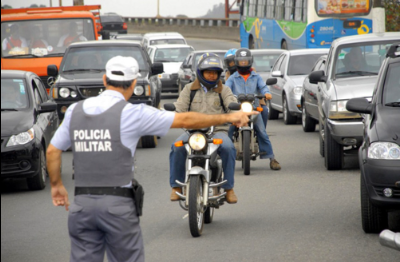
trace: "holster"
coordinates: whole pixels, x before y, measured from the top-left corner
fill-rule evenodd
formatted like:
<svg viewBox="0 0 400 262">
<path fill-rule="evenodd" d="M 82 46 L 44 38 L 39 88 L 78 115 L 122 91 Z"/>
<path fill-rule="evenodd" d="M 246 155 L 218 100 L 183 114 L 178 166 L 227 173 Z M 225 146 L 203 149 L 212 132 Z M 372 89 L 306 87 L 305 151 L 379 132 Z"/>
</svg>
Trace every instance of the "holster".
<svg viewBox="0 0 400 262">
<path fill-rule="evenodd" d="M 135 205 L 136 206 L 137 216 L 142 216 L 143 210 L 144 192 L 143 188 L 138 182 L 136 179 L 132 179 L 132 188 Z"/>
</svg>

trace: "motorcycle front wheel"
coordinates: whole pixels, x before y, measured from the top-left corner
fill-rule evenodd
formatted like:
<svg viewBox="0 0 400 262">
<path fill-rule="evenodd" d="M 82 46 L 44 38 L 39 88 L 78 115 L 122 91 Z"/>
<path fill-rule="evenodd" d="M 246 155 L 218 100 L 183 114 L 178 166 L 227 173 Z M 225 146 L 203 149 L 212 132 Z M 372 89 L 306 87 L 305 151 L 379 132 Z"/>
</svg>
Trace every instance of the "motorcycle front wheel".
<svg viewBox="0 0 400 262">
<path fill-rule="evenodd" d="M 250 175 L 250 166 L 251 154 L 250 149 L 251 133 L 249 130 L 245 130 L 243 131 L 242 132 L 242 144 L 243 151 L 242 166 L 244 171 L 244 175 Z"/>
<path fill-rule="evenodd" d="M 200 176 L 193 176 L 190 178 L 189 193 L 189 226 L 192 237 L 197 237 L 201 236 L 203 228 L 204 222 L 204 213 L 203 196 L 203 184 Z"/>
</svg>

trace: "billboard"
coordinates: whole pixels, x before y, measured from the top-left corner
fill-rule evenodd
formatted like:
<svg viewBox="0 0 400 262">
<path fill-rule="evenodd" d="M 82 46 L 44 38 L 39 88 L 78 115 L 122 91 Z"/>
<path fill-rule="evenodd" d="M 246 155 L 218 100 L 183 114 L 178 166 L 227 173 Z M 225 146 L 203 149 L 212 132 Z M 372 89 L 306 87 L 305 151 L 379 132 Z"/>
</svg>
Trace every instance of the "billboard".
<svg viewBox="0 0 400 262">
<path fill-rule="evenodd" d="M 365 15 L 369 14 L 372 5 L 371 0 L 315 0 L 315 6 L 318 16 L 350 16 Z"/>
</svg>

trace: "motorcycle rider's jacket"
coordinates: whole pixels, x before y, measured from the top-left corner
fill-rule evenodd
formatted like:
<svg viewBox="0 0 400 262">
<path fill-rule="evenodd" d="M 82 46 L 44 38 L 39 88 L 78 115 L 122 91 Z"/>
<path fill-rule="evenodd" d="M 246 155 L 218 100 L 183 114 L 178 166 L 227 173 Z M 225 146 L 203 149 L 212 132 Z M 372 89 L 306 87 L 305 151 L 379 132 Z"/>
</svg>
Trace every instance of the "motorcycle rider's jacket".
<svg viewBox="0 0 400 262">
<path fill-rule="evenodd" d="M 230 112 L 229 107 L 229 103 L 237 103 L 237 99 L 233 94 L 230 88 L 222 84 L 222 81 L 219 81 L 217 87 L 209 89 L 206 93 L 197 79 L 196 79 L 193 83 L 187 84 L 182 91 L 176 103 L 174 103 L 176 108 L 176 112 L 180 113 L 184 112 L 188 112 L 190 104 L 190 111 L 195 112 L 209 114 L 221 114 L 225 113 L 223 108 L 221 104 L 221 100 L 222 100 L 228 112 Z M 192 90 L 197 90 L 195 95 L 191 104 L 190 103 L 190 98 Z"/>
<path fill-rule="evenodd" d="M 268 87 L 263 80 L 260 75 L 253 71 L 251 71 L 251 73 L 247 80 L 247 81 L 237 72 L 230 76 L 228 80 L 225 83 L 226 86 L 230 87 L 234 95 L 245 94 L 259 94 L 259 93 L 263 95 L 268 94 L 270 94 L 270 91 Z M 256 106 L 258 106 L 258 103 L 256 103 Z"/>
</svg>

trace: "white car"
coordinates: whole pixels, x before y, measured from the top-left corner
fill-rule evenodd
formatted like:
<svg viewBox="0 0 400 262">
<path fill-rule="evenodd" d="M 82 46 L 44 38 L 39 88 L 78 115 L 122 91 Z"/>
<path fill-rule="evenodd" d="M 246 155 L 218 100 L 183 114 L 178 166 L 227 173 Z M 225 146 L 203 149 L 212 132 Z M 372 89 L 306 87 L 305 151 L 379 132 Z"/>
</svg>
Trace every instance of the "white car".
<svg viewBox="0 0 400 262">
<path fill-rule="evenodd" d="M 141 42 L 144 49 L 147 50 L 149 46 L 158 45 L 180 44 L 187 44 L 187 42 L 184 37 L 180 34 L 175 32 L 164 32 L 162 33 L 146 33 L 143 37 L 142 42 Z"/>
<path fill-rule="evenodd" d="M 164 69 L 164 73 L 158 75 L 162 83 L 162 92 L 174 92 L 178 93 L 178 85 L 177 83 L 179 70 L 183 62 L 190 53 L 194 51 L 194 47 L 187 45 L 158 45 L 154 46 L 150 46 L 147 50 L 152 63 L 159 62 L 163 63 Z"/>
</svg>

